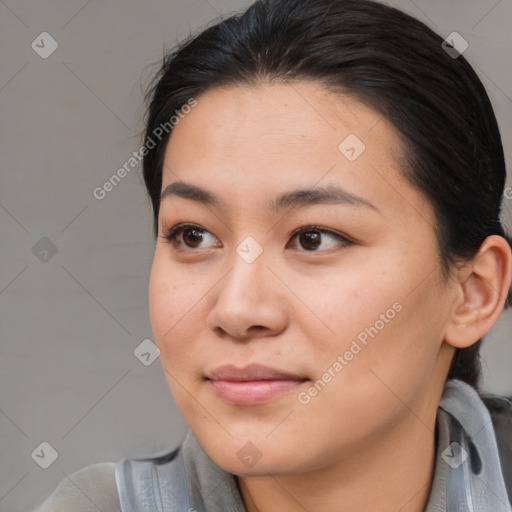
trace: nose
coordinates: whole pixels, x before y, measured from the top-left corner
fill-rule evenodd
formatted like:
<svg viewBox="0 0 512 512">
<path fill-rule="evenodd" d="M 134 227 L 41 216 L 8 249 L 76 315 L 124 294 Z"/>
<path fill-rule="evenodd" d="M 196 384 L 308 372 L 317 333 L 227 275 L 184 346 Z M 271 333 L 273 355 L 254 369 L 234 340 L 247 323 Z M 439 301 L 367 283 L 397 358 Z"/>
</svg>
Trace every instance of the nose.
<svg viewBox="0 0 512 512">
<path fill-rule="evenodd" d="M 235 253 L 232 267 L 225 277 L 219 282 L 212 292 L 216 294 L 214 304 L 207 317 L 206 324 L 216 335 L 224 338 L 228 337 L 242 341 L 247 341 L 254 338 L 268 337 L 277 335 L 287 327 L 288 315 L 285 306 L 284 290 L 286 289 L 269 268 L 263 254 L 255 261 L 248 263 Z"/>
</svg>

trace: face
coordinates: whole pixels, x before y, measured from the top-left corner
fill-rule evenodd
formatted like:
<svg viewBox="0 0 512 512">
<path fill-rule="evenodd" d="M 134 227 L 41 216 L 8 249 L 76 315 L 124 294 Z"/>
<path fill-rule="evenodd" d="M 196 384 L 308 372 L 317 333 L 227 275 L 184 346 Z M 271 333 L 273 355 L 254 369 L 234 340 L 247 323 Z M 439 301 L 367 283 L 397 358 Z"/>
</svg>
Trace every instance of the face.
<svg viewBox="0 0 512 512">
<path fill-rule="evenodd" d="M 321 469 L 360 452 L 391 433 L 421 427 L 419 419 L 432 423 L 450 359 L 442 339 L 455 289 L 441 280 L 431 204 L 403 177 L 398 160 L 402 150 L 398 133 L 382 116 L 351 97 L 331 94 L 315 83 L 298 82 L 290 84 L 216 88 L 197 98 L 198 105 L 175 127 L 166 149 L 162 190 L 167 190 L 159 213 L 159 233 L 150 280 L 150 319 L 168 384 L 188 425 L 209 456 L 224 469 L 237 475 L 293 474 Z M 183 184 L 201 188 L 202 195 Z"/>
</svg>

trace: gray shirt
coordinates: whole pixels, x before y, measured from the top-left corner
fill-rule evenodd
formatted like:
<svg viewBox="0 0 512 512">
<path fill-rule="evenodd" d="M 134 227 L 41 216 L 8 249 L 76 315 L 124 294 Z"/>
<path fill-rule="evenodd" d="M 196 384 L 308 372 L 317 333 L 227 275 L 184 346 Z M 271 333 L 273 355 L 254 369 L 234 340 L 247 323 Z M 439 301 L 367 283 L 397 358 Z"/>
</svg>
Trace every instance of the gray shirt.
<svg viewBox="0 0 512 512">
<path fill-rule="evenodd" d="M 489 397 L 485 403 L 475 390 L 461 381 L 452 380 L 447 382 L 437 415 L 437 449 L 432 486 L 425 512 L 511 512 L 512 486 L 510 469 L 512 465 L 512 403 L 503 397 Z M 37 512 L 114 512 L 121 512 L 121 502 L 127 503 L 127 497 L 142 504 L 137 510 L 144 512 L 144 503 L 150 503 L 153 498 L 153 484 L 149 486 L 148 501 L 140 492 L 134 497 L 135 490 L 122 476 L 121 464 L 130 467 L 130 458 L 121 461 L 93 464 L 73 473 L 60 484 Z M 189 430 L 181 448 L 185 470 L 186 489 L 191 509 L 198 512 L 245 512 L 235 476 L 223 470 L 212 461 Z M 176 510 L 171 504 L 164 506 L 164 512 Z M 124 504 L 123 511 L 132 512 Z M 165 494 L 164 488 L 160 494 Z"/>
</svg>

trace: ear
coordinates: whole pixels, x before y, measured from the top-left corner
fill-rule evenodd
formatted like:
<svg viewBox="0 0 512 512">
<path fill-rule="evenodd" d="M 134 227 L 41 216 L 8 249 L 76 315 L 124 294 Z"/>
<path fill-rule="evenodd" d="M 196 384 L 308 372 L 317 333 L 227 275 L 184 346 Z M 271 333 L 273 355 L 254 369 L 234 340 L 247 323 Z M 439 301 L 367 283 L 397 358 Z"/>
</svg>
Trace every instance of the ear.
<svg viewBox="0 0 512 512">
<path fill-rule="evenodd" d="M 445 342 L 457 348 L 465 348 L 473 344 L 492 329 L 501 313 L 510 287 L 512 268 L 512 252 L 506 239 L 497 235 L 491 235 L 485 239 L 478 252 L 471 260 L 463 265 L 458 273 L 458 291 L 451 316 L 446 328 L 444 338 Z"/>
</svg>

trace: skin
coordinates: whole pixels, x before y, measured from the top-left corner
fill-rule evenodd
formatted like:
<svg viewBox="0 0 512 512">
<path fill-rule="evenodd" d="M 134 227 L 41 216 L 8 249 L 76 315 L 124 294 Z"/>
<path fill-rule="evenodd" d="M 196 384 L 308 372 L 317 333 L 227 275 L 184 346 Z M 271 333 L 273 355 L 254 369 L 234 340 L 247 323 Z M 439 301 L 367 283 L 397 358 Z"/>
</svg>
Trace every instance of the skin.
<svg viewBox="0 0 512 512">
<path fill-rule="evenodd" d="M 174 128 L 165 153 L 162 190 L 176 180 L 204 187 L 225 203 L 224 209 L 171 195 L 162 201 L 149 292 L 150 318 L 168 384 L 187 423 L 206 453 L 222 468 L 236 475 L 247 511 L 423 511 L 428 499 L 434 465 L 436 412 L 455 347 L 469 346 L 492 327 L 500 314 L 511 277 L 511 253 L 503 238 L 490 236 L 474 259 L 454 270 L 452 279 L 443 280 L 438 259 L 433 210 L 427 199 L 406 180 L 400 170 L 401 140 L 395 128 L 377 113 L 352 97 L 336 95 L 309 81 L 286 84 L 215 88 L 198 97 L 198 105 Z M 218 397 L 204 376 L 215 367 L 229 363 L 241 368 L 254 362 L 298 374 L 308 379 L 288 392 L 260 405 L 233 405 Z M 350 204 L 320 204 L 273 213 L 266 209 L 266 201 L 292 189 L 322 187 L 333 183 L 371 203 L 375 208 Z M 306 392 L 349 349 L 359 333 L 372 326 L 394 305 L 401 310 L 313 397 Z M 163 238 L 165 230 L 185 221 L 206 230 L 198 245 L 187 246 L 181 234 L 176 247 Z M 321 244 L 312 250 L 294 230 L 312 225 L 331 230 L 354 241 L 348 245 L 330 234 L 321 234 Z M 352 162 L 337 148 L 349 134 L 356 134 L 367 148 Z M 250 235 L 264 250 L 254 262 L 248 264 L 235 250 Z M 252 466 L 236 454 L 251 442 L 261 457 Z M 297 399 L 300 393 L 311 397 L 306 405 Z"/>
</svg>

